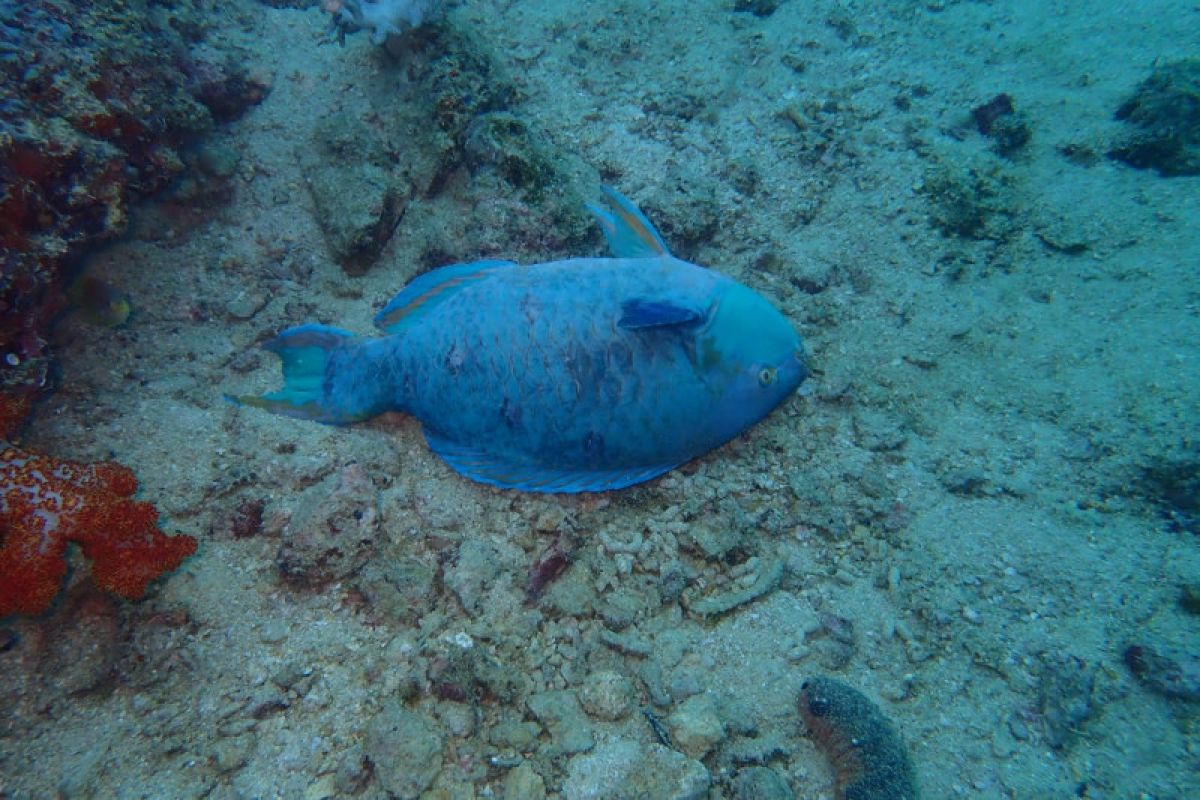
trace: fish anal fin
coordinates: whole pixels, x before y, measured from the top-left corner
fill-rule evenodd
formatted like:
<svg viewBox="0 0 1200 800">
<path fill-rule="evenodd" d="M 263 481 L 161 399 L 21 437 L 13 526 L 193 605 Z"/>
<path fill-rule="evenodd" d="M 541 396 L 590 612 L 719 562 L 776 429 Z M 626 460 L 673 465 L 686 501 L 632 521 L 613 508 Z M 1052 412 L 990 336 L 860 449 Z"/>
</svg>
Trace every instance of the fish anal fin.
<svg viewBox="0 0 1200 800">
<path fill-rule="evenodd" d="M 425 435 L 432 450 L 457 472 L 472 480 L 501 488 L 531 492 L 563 493 L 599 492 L 620 489 L 652 479 L 679 466 L 675 463 L 600 470 L 565 469 L 518 463 L 510 459 L 487 453 L 479 449 L 455 444 L 426 430 Z"/>
</svg>

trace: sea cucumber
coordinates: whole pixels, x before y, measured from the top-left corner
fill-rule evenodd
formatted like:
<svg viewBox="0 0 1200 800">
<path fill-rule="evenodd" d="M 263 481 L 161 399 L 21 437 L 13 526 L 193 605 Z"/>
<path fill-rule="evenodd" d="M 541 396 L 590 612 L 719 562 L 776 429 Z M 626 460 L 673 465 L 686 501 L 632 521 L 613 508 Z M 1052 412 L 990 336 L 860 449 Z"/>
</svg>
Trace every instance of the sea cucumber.
<svg viewBox="0 0 1200 800">
<path fill-rule="evenodd" d="M 829 761 L 835 774 L 835 795 L 838 800 L 917 800 L 918 792 L 915 774 L 902 740 L 888 718 L 862 693 L 836 680 L 825 677 L 816 677 L 804 682 L 798 702 L 799 709 L 813 739 Z"/>
<path fill-rule="evenodd" d="M 695 615 L 702 617 L 717 616 L 754 600 L 777 588 L 783 577 L 786 565 L 783 560 L 777 559 L 770 562 L 760 570 L 755 582 L 747 588 L 707 598 L 691 603 L 688 610 Z"/>
</svg>

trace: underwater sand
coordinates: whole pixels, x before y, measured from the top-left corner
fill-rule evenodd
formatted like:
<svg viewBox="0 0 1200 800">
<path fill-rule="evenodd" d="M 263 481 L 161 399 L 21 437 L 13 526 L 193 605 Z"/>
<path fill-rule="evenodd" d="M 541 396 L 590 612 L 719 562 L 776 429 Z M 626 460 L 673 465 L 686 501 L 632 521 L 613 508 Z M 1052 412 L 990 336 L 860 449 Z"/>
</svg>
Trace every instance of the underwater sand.
<svg viewBox="0 0 1200 800">
<path fill-rule="evenodd" d="M 226 404 L 222 393 L 260 393 L 279 385 L 278 363 L 257 347 L 283 326 L 314 320 L 368 333 L 373 313 L 420 270 L 433 241 L 455 261 L 507 255 L 534 262 L 584 254 L 495 233 L 508 205 L 465 169 L 442 196 L 416 200 L 376 265 L 350 277 L 330 258 L 297 157 L 322 114 L 387 115 L 389 59 L 360 33 L 341 48 L 321 41 L 322 13 L 247 5 L 251 27 L 236 33 L 275 82 L 268 99 L 212 138 L 241 154 L 232 199 L 200 220 L 140 208 L 129 237 L 91 258 L 88 269 L 130 293 L 135 311 L 128 326 L 111 331 L 68 318 L 56 332 L 63 386 L 39 412 L 26 445 L 80 460 L 112 458 L 133 467 L 168 530 L 198 537 L 200 552 L 135 606 L 66 608 L 48 618 L 13 622 L 20 641 L 3 656 L 5 739 L 0 740 L 0 796 L 281 798 L 386 797 L 378 777 L 355 775 L 369 721 L 398 696 L 448 731 L 430 797 L 500 797 L 508 770 L 527 760 L 555 797 L 571 767 L 549 731 L 524 749 L 495 744 L 497 722 L 535 719 L 526 698 L 542 690 L 579 689 L 604 670 L 630 678 L 635 709 L 615 721 L 588 717 L 593 740 L 657 741 L 641 707 L 667 719 L 688 696 L 711 696 L 726 730 L 705 760 L 713 798 L 734 797 L 735 743 L 777 738 L 762 760 L 801 798 L 833 797 L 830 767 L 805 734 L 794 701 L 806 676 L 828 673 L 875 699 L 905 737 L 926 798 L 1200 797 L 1196 705 L 1155 695 L 1131 677 L 1121 655 L 1131 643 L 1195 655 L 1200 621 L 1177 602 L 1183 587 L 1200 583 L 1200 541 L 1168 518 L 1145 476 L 1197 457 L 1200 215 L 1197 178 L 1163 178 L 1104 158 L 1083 166 L 1061 154 L 1067 144 L 1099 148 L 1123 130 L 1112 114 L 1158 60 L 1195 55 L 1200 19 L 1192 3 L 784 2 L 768 17 L 732 12 L 732 2 L 468 2 L 455 12 L 499 57 L 524 95 L 512 109 L 643 207 L 679 256 L 722 271 L 768 295 L 801 330 L 817 371 L 796 396 L 737 441 L 653 483 L 605 496 L 545 497 L 493 490 L 462 479 L 431 454 L 414 422 L 397 418 L 333 429 Z M 277 564 L 285 518 L 295 521 L 355 463 L 377 491 L 366 567 L 320 586 L 284 581 Z M 964 238 L 938 230 L 931 181 L 975 172 L 997 188 L 982 235 Z M 463 633 L 500 665 L 513 692 L 465 702 L 422 682 L 454 656 Z M 1003 91 L 1030 122 L 1032 141 L 1011 159 L 995 155 L 970 111 Z M 572 565 L 533 606 L 524 602 L 530 567 L 565 530 L 580 542 Z M 781 561 L 785 574 L 774 591 L 712 619 L 683 606 L 742 586 Z M 263 532 L 242 539 L 228 532 L 235 508 L 262 500 Z M 418 598 L 387 578 L 399 563 L 429 578 Z M 421 230 L 420 221 L 450 214 L 471 233 Z M 676 573 L 687 577 L 683 604 L 661 588 Z M 656 688 L 673 702 L 651 707 Z"/>
</svg>

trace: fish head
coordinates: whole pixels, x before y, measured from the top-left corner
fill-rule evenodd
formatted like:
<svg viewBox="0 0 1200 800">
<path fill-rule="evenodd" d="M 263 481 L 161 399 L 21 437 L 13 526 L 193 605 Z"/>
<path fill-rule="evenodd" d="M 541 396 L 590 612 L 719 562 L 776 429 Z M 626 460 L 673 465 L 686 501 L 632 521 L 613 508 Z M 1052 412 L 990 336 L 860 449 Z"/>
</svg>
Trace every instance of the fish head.
<svg viewBox="0 0 1200 800">
<path fill-rule="evenodd" d="M 709 387 L 717 395 L 715 417 L 711 422 L 721 438 L 730 438 L 765 416 L 795 390 L 809 375 L 807 354 L 799 335 L 791 324 L 766 298 L 744 285 L 734 283 L 722 292 L 706 323 L 697 338 L 698 367 L 704 372 Z"/>
</svg>

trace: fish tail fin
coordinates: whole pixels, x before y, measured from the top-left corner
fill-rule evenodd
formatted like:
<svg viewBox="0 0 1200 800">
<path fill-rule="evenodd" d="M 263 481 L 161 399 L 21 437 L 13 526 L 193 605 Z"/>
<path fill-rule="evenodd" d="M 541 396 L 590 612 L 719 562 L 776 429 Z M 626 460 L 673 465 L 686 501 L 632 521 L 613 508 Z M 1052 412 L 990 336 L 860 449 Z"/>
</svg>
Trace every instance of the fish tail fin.
<svg viewBox="0 0 1200 800">
<path fill-rule="evenodd" d="M 280 390 L 259 396 L 247 395 L 226 395 L 226 399 L 236 404 L 262 408 L 278 414 L 335 425 L 346 424 L 375 416 L 370 411 L 371 404 L 347 402 L 347 393 L 335 389 L 337 364 L 333 363 L 335 356 L 355 346 L 357 337 L 346 331 L 319 324 L 308 324 L 286 329 L 263 347 L 279 355 L 282 363 L 284 386 Z"/>
</svg>

